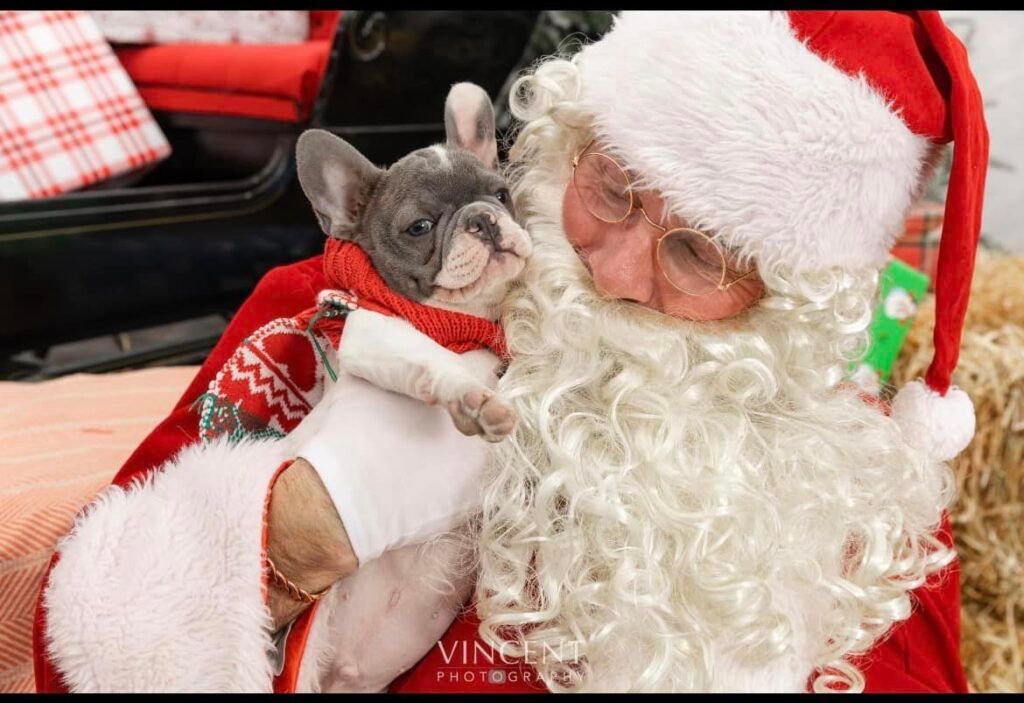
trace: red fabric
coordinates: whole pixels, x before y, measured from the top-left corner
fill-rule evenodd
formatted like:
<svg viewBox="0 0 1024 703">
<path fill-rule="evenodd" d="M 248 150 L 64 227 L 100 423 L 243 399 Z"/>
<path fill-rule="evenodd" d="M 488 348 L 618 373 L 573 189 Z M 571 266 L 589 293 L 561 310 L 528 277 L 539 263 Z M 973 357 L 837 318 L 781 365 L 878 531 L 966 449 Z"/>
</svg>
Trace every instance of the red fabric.
<svg viewBox="0 0 1024 703">
<path fill-rule="evenodd" d="M 342 15 L 342 11 L 330 10 L 314 10 L 310 11 L 309 22 L 309 35 L 308 39 L 312 41 L 332 41 L 334 37 L 335 31 Z"/>
<path fill-rule="evenodd" d="M 983 112 L 982 97 L 970 69 L 966 50 L 962 44 L 943 24 L 937 12 L 917 12 L 944 65 L 953 79 L 949 97 L 952 113 L 953 158 L 948 185 L 936 283 L 936 320 L 933 339 L 935 352 L 925 378 L 928 386 L 944 395 L 948 388 L 957 363 L 980 232 L 985 180 L 988 162 L 989 138 Z"/>
<path fill-rule="evenodd" d="M 1 11 L 0 16 L 0 201 L 47 197 L 78 189 L 163 159 L 170 154 L 170 147 L 90 16 L 82 11 Z"/>
<path fill-rule="evenodd" d="M 962 43 L 943 23 L 937 11 L 886 12 L 874 11 L 791 11 L 789 17 L 796 34 L 816 53 L 849 75 L 863 74 L 870 84 L 891 102 L 912 132 L 938 143 L 954 142 L 953 161 L 948 186 L 935 285 L 937 303 L 933 359 L 925 378 L 929 387 L 945 396 L 956 366 L 980 231 L 989 142 L 981 95 L 969 64 L 967 52 Z"/>
<path fill-rule="evenodd" d="M 117 55 L 149 107 L 154 110 L 211 114 L 293 122 L 301 122 L 308 118 L 325 74 L 336 28 L 341 16 L 341 11 L 312 11 L 310 38 L 301 44 L 257 45 L 227 44 L 174 44 L 147 46 L 124 46 L 117 49 Z"/>
<path fill-rule="evenodd" d="M 120 486 L 158 465 L 186 445 L 198 440 L 198 418 L 193 405 L 196 398 L 205 392 L 217 373 L 247 337 L 273 319 L 294 316 L 307 310 L 319 291 L 332 285 L 324 275 L 324 257 L 317 257 L 268 272 L 242 307 L 172 412 L 143 442 L 114 479 Z M 959 659 L 959 575 L 954 567 L 944 572 L 944 578 L 931 580 L 936 586 L 916 591 L 918 606 L 909 620 L 896 627 L 892 636 L 872 650 L 865 665 L 869 691 L 966 691 L 966 684 Z M 454 681 L 450 662 L 446 664 L 444 655 L 460 657 L 464 642 L 471 656 L 477 644 L 475 615 L 472 610 L 455 621 L 442 640 L 443 647 L 434 647 L 419 663 L 393 682 L 391 691 L 467 691 L 486 690 L 504 692 L 534 690 L 535 674 L 519 661 L 503 664 L 497 654 L 492 654 L 496 663 L 476 670 L 502 669 L 505 682 L 488 684 L 481 675 L 469 682 L 464 674 Z M 41 595 L 46 583 L 45 577 L 35 613 L 33 644 L 37 690 L 41 692 L 62 692 L 67 690 L 45 652 L 44 639 L 46 624 Z M 312 613 L 308 611 L 296 624 L 296 637 L 288 642 L 285 657 L 290 664 L 275 682 L 275 691 L 293 691 Z M 344 264 L 339 270 L 349 270 L 352 264 Z M 356 260 L 354 270 L 361 270 Z"/>
<path fill-rule="evenodd" d="M 931 577 L 924 586 L 914 591 L 914 611 L 910 618 L 893 629 L 892 633 L 858 662 L 866 677 L 866 692 L 945 692 L 968 693 L 968 685 L 960 658 L 960 573 L 958 561 L 954 561 L 949 567 Z M 944 516 L 939 535 L 945 546 L 952 547 L 954 543 L 952 529 L 948 516 Z"/>
</svg>

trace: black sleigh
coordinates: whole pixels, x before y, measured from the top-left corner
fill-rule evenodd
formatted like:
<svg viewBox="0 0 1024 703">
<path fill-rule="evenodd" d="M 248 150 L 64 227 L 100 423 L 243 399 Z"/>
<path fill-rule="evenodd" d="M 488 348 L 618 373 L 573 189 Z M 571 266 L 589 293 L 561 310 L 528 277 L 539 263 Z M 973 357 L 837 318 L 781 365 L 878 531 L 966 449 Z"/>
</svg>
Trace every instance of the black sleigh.
<svg viewBox="0 0 1024 703">
<path fill-rule="evenodd" d="M 107 183 L 103 187 L 43 200 L 0 203 L 0 378 L 36 380 L 79 371 L 104 371 L 135 366 L 200 361 L 214 344 L 222 325 L 141 344 L 133 343 L 130 332 L 210 315 L 224 322 L 267 270 L 321 252 L 324 241 L 295 177 L 293 146 L 301 130 L 316 125 L 345 137 L 377 163 L 386 164 L 413 149 L 443 139 L 442 104 L 451 83 L 469 80 L 482 86 L 495 101 L 500 126 L 508 124 L 507 91 L 518 72 L 574 32 L 593 39 L 611 20 L 609 13 L 541 13 L 534 11 L 390 12 L 346 11 L 332 24 L 327 68 L 314 100 L 299 120 L 278 120 L 151 109 L 174 149 L 171 157 L 129 183 Z M 50 352 L 58 345 L 99 337 L 117 339 L 116 348 L 83 362 L 79 357 L 54 361 Z"/>
</svg>

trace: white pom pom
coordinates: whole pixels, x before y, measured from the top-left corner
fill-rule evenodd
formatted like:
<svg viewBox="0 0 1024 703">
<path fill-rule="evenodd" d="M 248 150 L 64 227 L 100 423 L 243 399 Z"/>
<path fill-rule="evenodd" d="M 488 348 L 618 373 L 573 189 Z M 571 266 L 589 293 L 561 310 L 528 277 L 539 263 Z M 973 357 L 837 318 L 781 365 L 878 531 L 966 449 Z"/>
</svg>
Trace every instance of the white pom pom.
<svg viewBox="0 0 1024 703">
<path fill-rule="evenodd" d="M 908 384 L 898 392 L 892 402 L 892 417 L 901 428 L 905 439 L 912 447 L 929 452 L 938 461 L 950 461 L 970 443 L 975 431 L 975 416 L 972 401 L 964 391 L 956 387 L 950 387 L 945 396 L 940 395 L 918 380 Z"/>
</svg>

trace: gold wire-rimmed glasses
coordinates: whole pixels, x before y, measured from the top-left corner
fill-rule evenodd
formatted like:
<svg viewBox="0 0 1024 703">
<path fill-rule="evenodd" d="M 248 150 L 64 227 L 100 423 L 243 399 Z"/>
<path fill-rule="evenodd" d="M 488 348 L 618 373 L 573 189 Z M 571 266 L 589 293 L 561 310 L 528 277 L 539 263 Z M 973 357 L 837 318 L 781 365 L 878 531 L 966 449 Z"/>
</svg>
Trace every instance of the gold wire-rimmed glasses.
<svg viewBox="0 0 1024 703">
<path fill-rule="evenodd" d="M 596 140 L 592 140 L 573 157 L 573 184 L 581 202 L 590 215 L 607 224 L 621 224 L 638 209 L 648 224 L 662 232 L 656 247 L 656 256 L 661 273 L 670 284 L 679 291 L 692 296 L 703 296 L 725 290 L 754 273 L 755 267 L 741 272 L 729 266 L 729 260 L 719 244 L 706 234 L 696 229 L 685 227 L 670 228 L 652 219 L 635 190 L 625 168 L 614 158 L 600 151 L 589 151 Z"/>
</svg>

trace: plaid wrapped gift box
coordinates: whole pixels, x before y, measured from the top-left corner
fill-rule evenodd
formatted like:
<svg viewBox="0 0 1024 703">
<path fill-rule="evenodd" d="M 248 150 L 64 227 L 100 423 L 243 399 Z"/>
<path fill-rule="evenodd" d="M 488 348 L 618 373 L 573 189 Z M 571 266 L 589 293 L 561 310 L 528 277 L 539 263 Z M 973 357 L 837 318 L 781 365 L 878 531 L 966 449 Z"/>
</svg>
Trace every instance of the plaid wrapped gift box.
<svg viewBox="0 0 1024 703">
<path fill-rule="evenodd" d="M 929 280 L 934 282 L 938 258 L 938 249 L 944 213 L 944 204 L 931 201 L 924 201 L 915 206 L 906 220 L 903 234 L 892 249 L 892 255 L 928 276 Z"/>
<path fill-rule="evenodd" d="M 0 201 L 47 197 L 83 187 L 145 166 L 168 156 L 171 148 L 93 20 L 82 11 L 0 11 Z"/>
<path fill-rule="evenodd" d="M 115 43 L 179 43 L 183 42 L 265 44 L 302 43 L 309 37 L 309 11 L 238 10 L 219 11 L 215 10 L 137 10 L 133 11 L 115 10 L 92 10 L 90 14 L 108 40 Z"/>
</svg>

